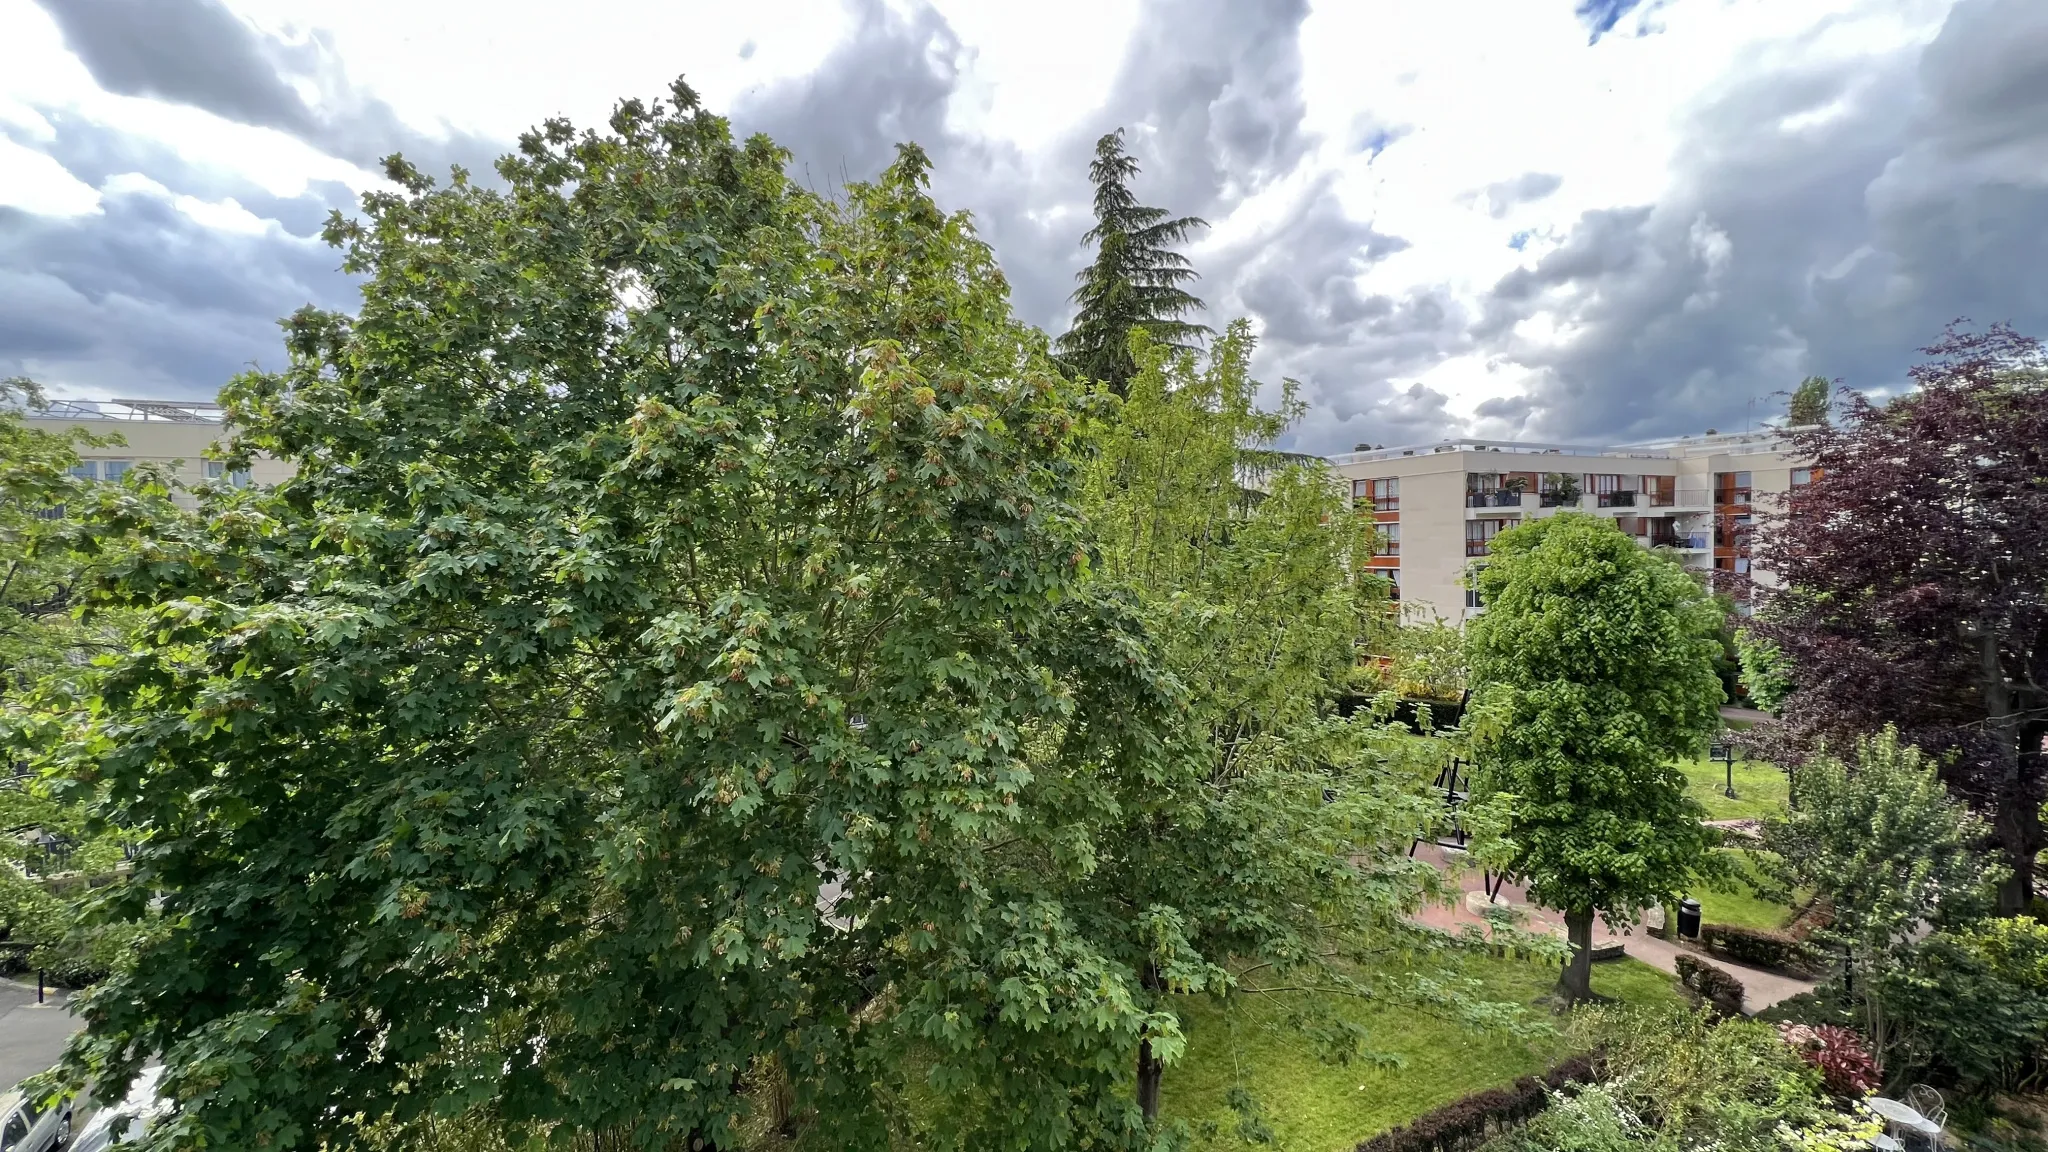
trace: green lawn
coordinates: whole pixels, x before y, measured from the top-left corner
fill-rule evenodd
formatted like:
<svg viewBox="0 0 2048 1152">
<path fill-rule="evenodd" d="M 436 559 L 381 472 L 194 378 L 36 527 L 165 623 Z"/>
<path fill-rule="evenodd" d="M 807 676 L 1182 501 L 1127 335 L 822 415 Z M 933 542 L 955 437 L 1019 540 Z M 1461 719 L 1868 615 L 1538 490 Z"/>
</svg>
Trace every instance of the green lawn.
<svg viewBox="0 0 2048 1152">
<path fill-rule="evenodd" d="M 1735 925 L 1750 928 L 1776 931 L 1786 927 L 1792 914 L 1790 907 L 1758 898 L 1741 880 L 1731 880 L 1726 883 L 1694 892 L 1692 896 L 1700 902 L 1703 922 Z M 1746 873 L 1753 873 L 1753 865 L 1746 853 L 1728 848 L 1722 852 Z"/>
<path fill-rule="evenodd" d="M 1745 762 L 1738 759 L 1733 769 L 1736 798 L 1732 800 L 1725 796 L 1727 770 L 1720 761 L 1693 760 L 1679 763 L 1688 780 L 1688 793 L 1706 808 L 1711 819 L 1756 819 L 1783 809 L 1788 796 L 1786 776 L 1776 766 L 1762 761 Z"/>
<path fill-rule="evenodd" d="M 1552 1035 L 1532 1042 L 1504 1035 L 1473 1031 L 1410 1010 L 1363 1007 L 1349 1018 L 1367 1030 L 1369 1048 L 1401 1056 L 1401 1067 L 1325 1064 L 1302 1037 L 1286 1028 L 1287 1004 L 1279 997 L 1243 1001 L 1227 1012 L 1205 998 L 1188 1002 L 1184 1018 L 1191 1042 L 1183 1059 L 1165 1071 L 1161 1107 L 1168 1116 L 1215 1123 L 1219 1133 L 1196 1141 L 1197 1149 L 1245 1148 L 1236 1131 L 1239 1117 L 1225 1102 L 1232 1086 L 1245 1087 L 1257 1100 L 1276 1135 L 1271 1148 L 1293 1152 L 1336 1152 L 1468 1093 L 1543 1070 L 1563 1056 L 1562 1041 Z M 1469 962 L 1471 974 L 1484 980 L 1490 997 L 1509 1003 L 1528 1004 L 1555 984 L 1556 968 L 1546 964 L 1480 958 Z M 1672 978 L 1637 961 L 1625 960 L 1595 966 L 1595 990 L 1631 1002 L 1679 1001 Z"/>
</svg>

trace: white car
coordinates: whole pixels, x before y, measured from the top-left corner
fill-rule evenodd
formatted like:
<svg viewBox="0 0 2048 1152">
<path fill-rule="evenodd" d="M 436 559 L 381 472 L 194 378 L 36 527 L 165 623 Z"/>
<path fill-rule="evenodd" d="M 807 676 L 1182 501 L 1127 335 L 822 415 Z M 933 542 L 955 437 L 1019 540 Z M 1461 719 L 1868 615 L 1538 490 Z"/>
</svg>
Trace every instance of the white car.
<svg viewBox="0 0 2048 1152">
<path fill-rule="evenodd" d="M 0 1152 L 53 1152 L 68 1146 L 72 1132 L 72 1108 L 69 1100 L 46 1110 L 17 1091 L 0 1094 Z"/>
<path fill-rule="evenodd" d="M 104 1108 L 91 1116 L 69 1152 L 99 1152 L 110 1147 L 137 1142 L 168 1106 L 157 1094 L 156 1089 L 162 1074 L 161 1066 L 144 1069 L 138 1074 L 127 1095 L 122 1101 Z"/>
</svg>

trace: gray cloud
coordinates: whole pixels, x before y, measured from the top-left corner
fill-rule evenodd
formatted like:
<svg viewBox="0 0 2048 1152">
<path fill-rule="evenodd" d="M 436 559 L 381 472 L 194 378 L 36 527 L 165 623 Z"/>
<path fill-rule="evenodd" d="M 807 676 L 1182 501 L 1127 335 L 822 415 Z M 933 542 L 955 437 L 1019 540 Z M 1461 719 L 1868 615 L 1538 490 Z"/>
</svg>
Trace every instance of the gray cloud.
<svg viewBox="0 0 2048 1152">
<path fill-rule="evenodd" d="M 764 130 L 793 150 L 796 170 L 820 184 L 870 176 L 888 161 L 897 140 L 916 140 L 934 157 L 934 194 L 948 207 L 970 209 L 1001 262 L 1021 316 L 1056 334 L 1067 326 L 1074 274 L 1088 258 L 1078 241 L 1091 222 L 1086 170 L 1096 136 L 1120 126 L 1142 167 L 1138 196 L 1175 212 L 1216 219 L 1295 172 L 1317 143 L 1305 130 L 1298 32 L 1307 7 L 1301 0 L 1148 0 L 1102 106 L 1034 161 L 1005 145 L 961 137 L 945 128 L 945 108 L 964 66 L 961 43 L 941 16 L 926 7 L 902 14 L 874 0 L 848 0 L 857 31 L 808 77 L 744 96 L 732 114 L 742 128 Z M 1297 376 L 1320 408 L 1298 438 L 1309 447 L 1350 446 L 1357 425 L 1372 424 L 1388 435 L 1434 435 L 1452 426 L 1441 395 L 1391 381 L 1416 374 L 1462 336 L 1459 318 L 1434 295 L 1402 300 L 1360 296 L 1351 277 L 1407 244 L 1346 215 L 1326 183 L 1301 194 L 1283 219 L 1243 244 L 1204 247 L 1197 258 L 1212 325 L 1242 313 L 1258 317 L 1265 335 L 1257 368 L 1265 377 Z M 1400 139 L 1402 128 L 1361 118 L 1352 145 L 1373 155 Z"/>
<path fill-rule="evenodd" d="M 354 211 L 355 195 L 341 184 L 317 182 L 300 196 L 284 196 L 186 160 L 156 141 L 122 133 L 56 108 L 42 108 L 53 137 L 29 137 L 20 127 L 0 127 L 18 143 L 46 153 L 82 182 L 104 190 L 111 177 L 138 173 L 169 192 L 215 203 L 231 199 L 274 227 L 254 236 L 204 228 L 160 193 L 136 188 L 104 195 L 100 211 L 63 219 L 0 210 L 0 373 L 32 375 L 73 394 L 148 394 L 178 399 L 211 395 L 234 373 L 281 357 L 276 321 L 304 304 L 351 309 L 355 286 L 339 271 L 340 255 L 315 238 L 329 211 Z M 95 81 L 108 92 L 190 105 L 234 122 L 283 131 L 330 155 L 373 169 L 384 156 L 397 151 L 431 173 L 458 162 L 486 180 L 505 145 L 465 133 L 425 134 L 403 123 L 392 108 L 349 84 L 330 42 L 317 33 L 295 42 L 263 35 L 213 0 L 40 0 Z M 300 94 L 304 85 L 319 95 L 311 102 Z"/>
<path fill-rule="evenodd" d="M 2048 70 L 2048 8 L 2030 0 L 1962 0 L 1929 46 L 1884 60 L 1817 63 L 1825 55 L 1793 52 L 1732 82 L 1696 112 L 1681 138 L 1679 176 L 1671 193 L 1654 205 L 1585 213 L 1559 247 L 1497 283 L 1472 331 L 1482 348 L 1537 368 L 1539 379 L 1528 395 L 1491 405 L 1481 415 L 1553 438 L 1607 438 L 1727 429 L 1777 414 L 1782 401 L 1770 397 L 1810 373 L 1843 377 L 1851 386 L 1880 390 L 1901 386 L 1916 351 L 1957 315 L 2048 332 L 2048 284 L 2037 275 L 2048 254 Z M 1514 325 L 1541 312 L 1576 333 L 1561 347 L 1518 340 Z"/>
<path fill-rule="evenodd" d="M 235 122 L 281 130 L 323 151 L 374 170 L 385 155 L 400 151 L 423 169 L 441 171 L 454 162 L 487 177 L 496 158 L 511 144 L 460 132 L 426 135 L 406 125 L 389 105 L 363 93 L 348 82 L 331 42 L 317 33 L 297 44 L 259 33 L 216 0 L 37 0 L 56 22 L 68 46 L 100 86 L 110 92 L 191 105 Z M 322 96 L 316 105 L 301 97 L 296 81 L 310 82 Z"/>
<path fill-rule="evenodd" d="M 1562 177 L 1553 173 L 1528 172 L 1510 180 L 1495 182 L 1464 198 L 1465 203 L 1483 203 L 1490 216 L 1496 219 L 1504 218 L 1516 205 L 1538 201 L 1554 193 L 1562 185 Z"/>
<path fill-rule="evenodd" d="M 353 292 L 337 268 L 339 255 L 314 239 L 276 231 L 263 235 L 237 235 L 200 226 L 159 193 L 138 190 L 105 195 L 98 214 L 56 219 L 0 208 L 0 375 L 27 374 L 81 395 L 207 396 L 234 374 L 262 361 L 275 368 L 282 356 L 275 320 L 307 302 L 345 307 Z"/>
</svg>

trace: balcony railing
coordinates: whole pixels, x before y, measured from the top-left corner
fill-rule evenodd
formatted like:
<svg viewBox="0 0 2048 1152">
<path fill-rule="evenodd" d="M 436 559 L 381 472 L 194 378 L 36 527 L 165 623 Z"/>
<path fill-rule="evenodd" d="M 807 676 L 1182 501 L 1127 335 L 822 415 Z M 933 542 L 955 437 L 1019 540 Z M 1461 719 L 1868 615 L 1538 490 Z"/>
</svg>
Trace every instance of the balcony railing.
<svg viewBox="0 0 2048 1152">
<path fill-rule="evenodd" d="M 1490 540 L 1476 540 L 1468 538 L 1466 542 L 1466 553 L 1468 557 L 1483 557 L 1489 555 L 1490 547 Z M 1483 520 L 1476 523 L 1485 523 Z"/>
<path fill-rule="evenodd" d="M 1519 508 L 1521 504 L 1521 493 L 1503 489 L 1497 489 L 1480 492 L 1469 492 L 1467 498 L 1467 506 L 1473 508 Z"/>
<path fill-rule="evenodd" d="M 1720 504 L 1752 504 L 1752 488 L 1744 488 L 1729 488 L 1717 489 L 1715 493 L 1715 503 Z"/>
<path fill-rule="evenodd" d="M 1615 508 L 1634 507 L 1637 502 L 1637 493 L 1630 491 L 1621 491 L 1598 494 L 1598 508 Z"/>
<path fill-rule="evenodd" d="M 1643 493 L 1642 504 L 1649 507 L 1670 507 L 1676 504 L 1676 494 L 1668 491 L 1652 491 Z"/>
<path fill-rule="evenodd" d="M 1570 505 L 1575 506 L 1580 502 L 1577 496 L 1567 498 L 1564 494 L 1546 491 L 1539 494 L 1540 502 L 1540 507 L 1550 508 Z"/>
</svg>

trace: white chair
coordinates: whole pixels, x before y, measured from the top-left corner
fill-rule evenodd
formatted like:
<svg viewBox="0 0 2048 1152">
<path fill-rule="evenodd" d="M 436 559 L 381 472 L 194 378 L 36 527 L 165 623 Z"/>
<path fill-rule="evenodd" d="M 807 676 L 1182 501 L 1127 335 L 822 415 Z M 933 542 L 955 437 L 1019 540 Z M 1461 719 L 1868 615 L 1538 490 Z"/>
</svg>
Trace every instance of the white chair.
<svg viewBox="0 0 2048 1152">
<path fill-rule="evenodd" d="M 1909 1087 L 1905 1095 L 1905 1102 L 1926 1119 L 1924 1124 L 1914 1126 L 1919 1134 L 1925 1138 L 1930 1149 L 1939 1148 L 1941 1135 L 1945 1127 L 1946 1113 L 1944 1099 L 1936 1089 L 1924 1084 L 1914 1084 Z"/>
</svg>

